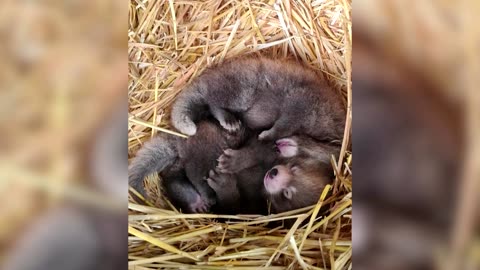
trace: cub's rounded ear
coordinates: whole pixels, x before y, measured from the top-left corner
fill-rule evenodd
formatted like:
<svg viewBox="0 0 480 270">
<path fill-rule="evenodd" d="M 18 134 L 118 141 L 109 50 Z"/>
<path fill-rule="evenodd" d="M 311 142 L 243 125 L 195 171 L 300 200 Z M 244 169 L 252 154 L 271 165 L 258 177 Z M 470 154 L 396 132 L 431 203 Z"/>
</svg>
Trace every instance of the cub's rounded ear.
<svg viewBox="0 0 480 270">
<path fill-rule="evenodd" d="M 298 153 L 298 144 L 294 137 L 289 137 L 291 138 L 286 138 L 280 139 L 275 142 L 275 144 L 280 156 L 286 158 L 293 157 L 297 155 Z"/>
<path fill-rule="evenodd" d="M 285 197 L 286 198 L 289 200 L 291 200 L 293 193 L 291 189 L 289 188 L 287 188 L 283 190 L 283 194 Z"/>
</svg>

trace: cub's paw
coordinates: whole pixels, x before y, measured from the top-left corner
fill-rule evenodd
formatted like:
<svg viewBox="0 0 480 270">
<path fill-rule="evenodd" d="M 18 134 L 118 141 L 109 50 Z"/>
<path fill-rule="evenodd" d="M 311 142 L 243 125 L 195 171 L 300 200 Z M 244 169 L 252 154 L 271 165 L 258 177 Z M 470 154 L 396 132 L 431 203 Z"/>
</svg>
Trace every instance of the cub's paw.
<svg viewBox="0 0 480 270">
<path fill-rule="evenodd" d="M 204 189 L 205 189 L 203 193 L 201 191 L 200 193 L 202 198 L 206 203 L 208 206 L 212 206 L 216 204 L 217 202 L 217 198 L 216 193 L 214 189 L 208 186 L 208 183 L 203 183 Z"/>
<path fill-rule="evenodd" d="M 221 205 L 225 205 L 225 203 L 239 200 L 240 195 L 237 187 L 236 178 L 231 174 L 227 174 L 216 172 L 218 171 L 211 170 L 209 173 L 209 177 L 206 179 L 208 184 L 216 193 L 218 200 Z"/>
<path fill-rule="evenodd" d="M 173 124 L 176 129 L 182 133 L 189 136 L 192 136 L 196 134 L 197 128 L 194 122 L 189 118 L 185 116 L 186 117 L 181 118 L 181 120 L 173 121 Z"/>
<path fill-rule="evenodd" d="M 285 139 L 280 139 L 275 142 L 276 147 L 281 157 L 283 157 L 287 158 L 292 157 L 298 154 L 298 143 L 292 138 L 283 138 Z"/>
<path fill-rule="evenodd" d="M 220 174 L 213 170 L 210 170 L 208 178 L 206 180 L 209 186 L 216 192 L 222 190 L 227 183 L 227 177 L 225 177 L 225 175 Z"/>
<path fill-rule="evenodd" d="M 205 213 L 209 211 L 212 204 L 203 198 L 199 195 L 197 195 L 196 200 L 192 203 L 189 204 L 189 209 L 191 213 Z"/>
<path fill-rule="evenodd" d="M 242 157 L 240 151 L 231 149 L 226 149 L 223 154 L 219 157 L 218 161 L 218 165 L 217 168 L 219 172 L 224 173 L 236 173 L 245 168 L 242 168 Z"/>
<path fill-rule="evenodd" d="M 229 132 L 235 132 L 239 130 L 241 126 L 241 124 L 240 120 L 229 114 L 226 114 L 222 120 L 223 121 L 220 121 L 221 126 Z"/>
</svg>

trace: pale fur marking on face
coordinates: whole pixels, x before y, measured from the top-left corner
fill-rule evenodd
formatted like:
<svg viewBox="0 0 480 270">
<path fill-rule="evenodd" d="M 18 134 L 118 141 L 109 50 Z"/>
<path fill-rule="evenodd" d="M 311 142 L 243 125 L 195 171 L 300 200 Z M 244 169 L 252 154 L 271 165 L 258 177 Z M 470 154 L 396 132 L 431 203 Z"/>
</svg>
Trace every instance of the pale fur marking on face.
<svg viewBox="0 0 480 270">
<path fill-rule="evenodd" d="M 272 84 L 267 75 L 265 75 L 265 79 L 268 85 L 271 86 Z"/>
</svg>

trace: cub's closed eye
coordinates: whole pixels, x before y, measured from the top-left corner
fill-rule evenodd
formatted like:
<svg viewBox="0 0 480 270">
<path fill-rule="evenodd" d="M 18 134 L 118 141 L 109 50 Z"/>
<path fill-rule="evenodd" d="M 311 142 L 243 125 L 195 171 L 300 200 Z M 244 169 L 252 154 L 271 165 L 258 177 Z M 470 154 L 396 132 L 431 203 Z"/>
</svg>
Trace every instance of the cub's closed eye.
<svg viewBox="0 0 480 270">
<path fill-rule="evenodd" d="M 284 197 L 290 200 L 292 197 L 292 192 L 291 190 L 287 188 L 288 189 L 284 189 L 283 192 Z"/>
<path fill-rule="evenodd" d="M 290 169 L 293 174 L 294 172 L 294 174 L 298 172 L 300 169 L 301 168 L 297 165 L 293 165 Z"/>
</svg>

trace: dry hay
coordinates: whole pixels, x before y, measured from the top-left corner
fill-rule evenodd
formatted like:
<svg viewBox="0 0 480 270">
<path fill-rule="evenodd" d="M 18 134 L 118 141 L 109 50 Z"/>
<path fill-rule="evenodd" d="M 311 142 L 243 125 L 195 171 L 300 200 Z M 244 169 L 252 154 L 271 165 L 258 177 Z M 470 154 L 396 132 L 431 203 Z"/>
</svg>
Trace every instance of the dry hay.
<svg viewBox="0 0 480 270">
<path fill-rule="evenodd" d="M 175 97 L 186 83 L 199 74 L 207 66 L 227 58 L 253 53 L 274 57 L 294 57 L 324 73 L 327 80 L 351 102 L 350 76 L 351 40 L 350 0 L 288 1 L 137 1 L 130 1 L 129 35 L 129 157 L 133 156 L 140 146 L 158 132 L 172 132 L 169 123 L 169 109 Z M 179 269 L 183 268 L 206 269 L 300 269 L 351 269 L 351 154 L 345 149 L 349 142 L 345 140 L 339 160 L 331 160 L 338 176 L 332 185 L 324 190 L 333 190 L 333 195 L 322 195 L 317 205 L 285 213 L 266 216 L 220 216 L 209 214 L 182 214 L 172 209 L 159 191 L 155 177 L 146 183 L 154 204 L 163 208 L 129 203 L 129 268 L 134 269 Z M 293 223 L 291 229 L 283 228 L 279 222 L 278 226 L 265 226 L 269 221 L 288 221 Z M 351 118 L 347 118 L 346 133 L 349 139 Z M 328 211 L 320 211 L 321 206 L 328 206 Z"/>
<path fill-rule="evenodd" d="M 462 6 L 453 1 L 417 1 L 414 8 L 408 1 L 367 0 L 354 2 L 355 18 L 355 29 L 361 29 L 355 34 L 362 34 L 374 41 L 378 52 L 385 58 L 395 62 L 395 66 L 406 67 L 419 75 L 432 86 L 434 96 L 440 97 L 446 104 L 462 111 L 464 128 L 459 132 L 471 135 L 461 136 L 458 140 L 465 152 L 459 162 L 462 173 L 458 179 L 460 196 L 457 202 L 456 212 L 451 218 L 453 224 L 448 248 L 439 254 L 437 265 L 442 269 L 461 269 L 461 263 L 472 269 L 479 269 L 480 262 L 478 253 L 480 231 L 475 231 L 473 218 L 478 204 L 479 162 L 479 146 L 480 123 L 477 118 L 480 113 L 480 100 L 477 89 L 479 68 L 478 61 L 478 45 L 480 41 L 477 11 L 480 7 L 480 1 L 468 1 Z"/>
</svg>

